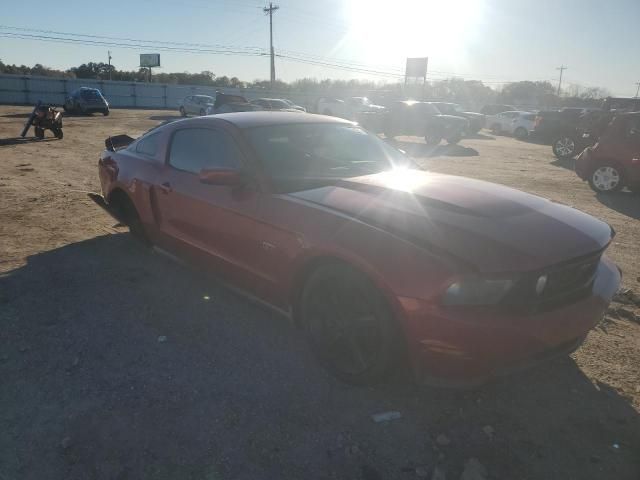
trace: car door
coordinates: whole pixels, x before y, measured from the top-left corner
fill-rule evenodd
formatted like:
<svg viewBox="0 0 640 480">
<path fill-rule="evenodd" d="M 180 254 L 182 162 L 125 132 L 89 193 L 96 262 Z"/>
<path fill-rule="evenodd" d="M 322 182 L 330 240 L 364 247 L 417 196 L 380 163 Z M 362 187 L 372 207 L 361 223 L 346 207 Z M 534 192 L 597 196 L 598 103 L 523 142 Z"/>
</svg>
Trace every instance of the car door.
<svg viewBox="0 0 640 480">
<path fill-rule="evenodd" d="M 197 96 L 192 96 L 191 99 L 189 113 L 195 115 L 199 114 L 199 108 L 200 110 L 199 103 L 199 97 Z"/>
<path fill-rule="evenodd" d="M 159 230 L 169 249 L 178 250 L 194 260 L 210 265 L 227 281 L 248 291 L 255 291 L 261 274 L 256 270 L 258 245 L 255 233 L 258 223 L 256 218 L 258 187 L 251 183 L 243 186 L 233 185 L 214 185 L 202 183 L 199 174 L 204 169 L 222 169 L 245 170 L 245 164 L 234 140 L 224 129 L 201 128 L 180 128 L 174 131 L 168 144 L 166 165 L 154 188 Z"/>
<path fill-rule="evenodd" d="M 502 131 L 509 133 L 513 133 L 515 121 L 518 117 L 518 112 L 506 112 L 502 114 Z"/>
<path fill-rule="evenodd" d="M 640 115 L 633 115 L 628 118 L 624 131 L 624 139 L 620 142 L 621 148 L 621 160 L 628 176 L 627 182 L 634 184 L 640 183 Z"/>
</svg>

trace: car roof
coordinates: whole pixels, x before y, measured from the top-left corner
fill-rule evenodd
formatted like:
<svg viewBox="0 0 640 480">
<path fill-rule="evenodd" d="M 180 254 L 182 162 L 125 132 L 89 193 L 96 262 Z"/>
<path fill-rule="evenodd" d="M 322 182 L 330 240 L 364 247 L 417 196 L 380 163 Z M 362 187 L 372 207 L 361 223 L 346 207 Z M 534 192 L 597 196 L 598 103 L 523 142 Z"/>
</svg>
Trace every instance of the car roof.
<svg viewBox="0 0 640 480">
<path fill-rule="evenodd" d="M 354 122 L 335 117 L 307 113 L 297 112 L 263 111 L 253 111 L 251 112 L 236 112 L 219 114 L 192 118 L 178 121 L 183 124 L 187 123 L 209 123 L 213 120 L 215 121 L 222 120 L 242 129 L 264 126 L 294 124 L 340 124 L 353 125 Z"/>
</svg>

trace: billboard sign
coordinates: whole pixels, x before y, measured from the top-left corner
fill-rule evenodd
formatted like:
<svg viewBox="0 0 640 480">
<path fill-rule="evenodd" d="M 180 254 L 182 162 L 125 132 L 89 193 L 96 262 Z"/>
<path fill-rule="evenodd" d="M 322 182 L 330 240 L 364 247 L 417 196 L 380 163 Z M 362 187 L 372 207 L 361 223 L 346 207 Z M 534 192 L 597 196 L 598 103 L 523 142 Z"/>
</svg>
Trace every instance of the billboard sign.
<svg viewBox="0 0 640 480">
<path fill-rule="evenodd" d="M 427 73 L 428 57 L 421 58 L 407 58 L 406 62 L 405 77 L 418 77 L 422 78 L 425 77 Z"/>
<path fill-rule="evenodd" d="M 160 67 L 160 54 L 140 54 L 140 67 Z"/>
</svg>

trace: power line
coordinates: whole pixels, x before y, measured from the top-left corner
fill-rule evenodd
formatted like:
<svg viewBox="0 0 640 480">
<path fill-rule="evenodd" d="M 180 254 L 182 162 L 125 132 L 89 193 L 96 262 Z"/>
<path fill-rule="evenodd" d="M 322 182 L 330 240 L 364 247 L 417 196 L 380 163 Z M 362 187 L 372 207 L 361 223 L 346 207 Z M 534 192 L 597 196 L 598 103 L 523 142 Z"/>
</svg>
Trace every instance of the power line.
<svg viewBox="0 0 640 480">
<path fill-rule="evenodd" d="M 263 48 L 255 46 L 241 46 L 214 44 L 194 43 L 157 40 L 148 40 L 124 37 L 118 37 L 87 34 L 82 34 L 49 30 L 46 30 L 0 25 L 0 29 L 5 29 L 29 32 L 43 33 L 57 35 L 61 35 L 71 37 L 84 37 L 94 39 L 99 39 L 123 41 L 141 43 L 159 44 L 192 47 L 219 48 L 228 48 L 252 50 L 263 52 Z"/>
<path fill-rule="evenodd" d="M 152 48 L 163 51 L 174 52 L 217 55 L 260 56 L 267 56 L 266 50 L 259 47 L 165 41 L 107 36 L 25 28 L 0 25 L 0 29 L 11 29 L 19 32 L 4 32 L 0 30 L 0 37 L 88 46 L 129 48 L 130 49 Z M 282 50 L 278 57 L 289 61 L 375 76 L 399 79 L 403 77 L 403 69 L 387 66 L 377 66 L 365 64 L 345 59 L 340 59 L 286 50 Z M 495 76 L 487 75 L 485 80 L 480 76 L 433 70 L 429 73 L 432 79 L 444 79 L 456 77 L 469 77 L 487 84 L 500 84 L 511 83 L 518 80 L 494 80 Z M 266 14 L 269 8 L 264 8 Z M 24 32 L 37 32 L 38 34 Z"/>
<path fill-rule="evenodd" d="M 194 53 L 218 55 L 234 55 L 257 56 L 263 56 L 267 53 L 248 50 L 221 50 L 200 48 L 178 47 L 172 47 L 164 45 L 154 45 L 93 40 L 81 39 L 75 39 L 42 35 L 37 35 L 22 33 L 0 32 L 0 36 L 11 38 L 15 38 L 40 41 L 71 44 L 89 46 L 107 46 L 136 49 L 147 48 L 151 47 L 159 50 L 189 53 Z"/>
</svg>

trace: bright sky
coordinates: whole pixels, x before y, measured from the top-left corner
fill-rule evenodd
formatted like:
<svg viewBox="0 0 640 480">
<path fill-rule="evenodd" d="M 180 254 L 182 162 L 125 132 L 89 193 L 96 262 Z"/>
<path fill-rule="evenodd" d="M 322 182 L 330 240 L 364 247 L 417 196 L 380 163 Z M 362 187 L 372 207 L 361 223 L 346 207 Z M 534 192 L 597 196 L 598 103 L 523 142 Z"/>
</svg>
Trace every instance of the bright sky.
<svg viewBox="0 0 640 480">
<path fill-rule="evenodd" d="M 569 66 L 564 73 L 564 85 L 601 86 L 620 96 L 632 96 L 640 77 L 639 46 L 640 0 L 408 0 L 325 0 L 321 1 L 281 0 L 274 16 L 274 42 L 276 53 L 326 63 L 347 62 L 352 71 L 279 58 L 275 61 L 277 77 L 286 81 L 305 77 L 328 78 L 366 78 L 391 81 L 402 72 L 406 56 L 429 56 L 429 78 L 436 79 L 454 75 L 469 79 L 478 79 L 495 86 L 500 82 L 522 80 L 548 80 L 557 85 L 559 65 Z M 6 37 L 6 33 L 61 37 L 60 33 L 43 33 L 49 31 L 165 42 L 164 47 L 181 48 L 175 42 L 209 45 L 198 49 L 222 49 L 211 45 L 257 48 L 268 51 L 269 32 L 268 19 L 261 10 L 265 3 L 255 0 L 132 0 L 43 2 L 0 0 L 0 59 L 6 63 L 28 64 L 41 63 L 54 68 L 67 68 L 91 61 L 107 61 L 107 50 L 111 50 L 114 64 L 118 69 L 136 69 L 140 53 L 161 53 L 162 71 L 212 71 L 217 75 L 236 76 L 245 80 L 269 77 L 269 57 L 189 53 L 148 48 L 82 44 L 89 37 L 68 37 L 81 42 L 54 43 Z M 94 41 L 124 43 L 128 41 L 93 37 Z M 353 68 L 381 72 L 371 75 Z M 5 27 L 19 27 L 31 30 L 12 30 Z"/>
</svg>

